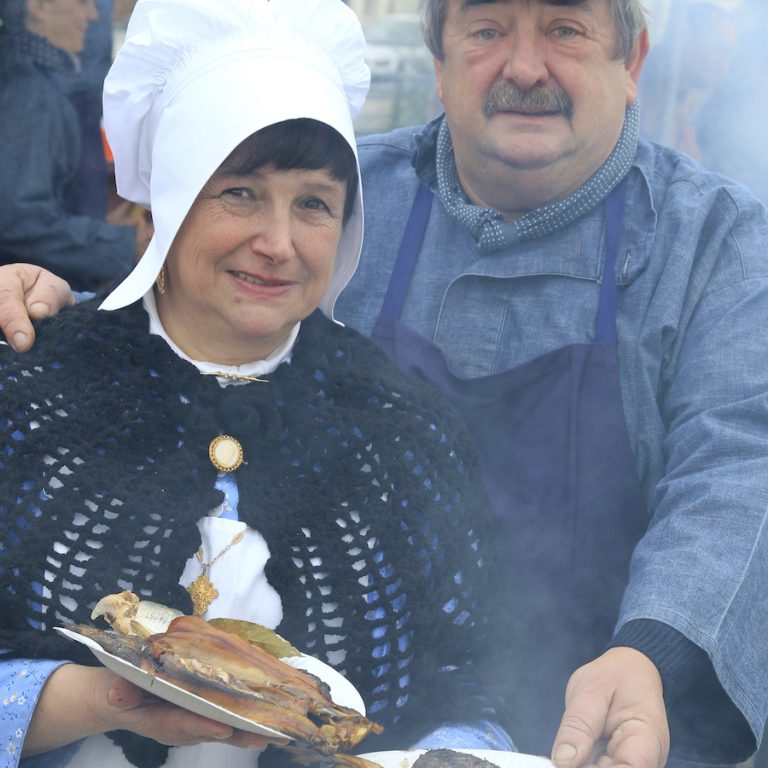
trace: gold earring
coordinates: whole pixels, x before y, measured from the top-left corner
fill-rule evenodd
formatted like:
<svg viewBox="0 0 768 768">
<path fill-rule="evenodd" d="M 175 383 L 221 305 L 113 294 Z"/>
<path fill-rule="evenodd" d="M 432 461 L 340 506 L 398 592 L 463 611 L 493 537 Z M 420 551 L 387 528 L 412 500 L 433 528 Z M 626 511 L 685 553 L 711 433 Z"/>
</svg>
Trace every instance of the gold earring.
<svg viewBox="0 0 768 768">
<path fill-rule="evenodd" d="M 155 282 L 159 293 L 161 295 L 165 293 L 166 274 L 165 269 L 164 263 L 159 273 L 158 274 Z"/>
</svg>

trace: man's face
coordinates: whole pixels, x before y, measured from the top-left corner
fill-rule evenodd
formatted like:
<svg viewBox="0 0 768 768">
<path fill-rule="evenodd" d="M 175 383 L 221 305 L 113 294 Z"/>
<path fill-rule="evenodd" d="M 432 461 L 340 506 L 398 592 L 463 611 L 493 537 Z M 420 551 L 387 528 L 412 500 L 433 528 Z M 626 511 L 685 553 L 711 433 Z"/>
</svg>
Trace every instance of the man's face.
<svg viewBox="0 0 768 768">
<path fill-rule="evenodd" d="M 54 46 L 71 54 L 76 54 L 82 52 L 86 31 L 89 23 L 98 20 L 98 12 L 92 0 L 27 0 L 27 27 L 34 33 L 44 37 Z"/>
<path fill-rule="evenodd" d="M 450 0 L 443 36 L 445 58 L 435 62 L 439 94 L 446 111 L 461 179 L 474 201 L 489 204 L 482 180 L 496 178 L 507 169 L 518 171 L 537 182 L 540 175 L 551 181 L 550 199 L 535 201 L 538 205 L 568 196 L 594 173 L 614 148 L 622 128 L 626 106 L 636 99 L 636 83 L 647 47 L 645 33 L 626 62 L 615 57 L 616 39 L 609 0 Z"/>
</svg>

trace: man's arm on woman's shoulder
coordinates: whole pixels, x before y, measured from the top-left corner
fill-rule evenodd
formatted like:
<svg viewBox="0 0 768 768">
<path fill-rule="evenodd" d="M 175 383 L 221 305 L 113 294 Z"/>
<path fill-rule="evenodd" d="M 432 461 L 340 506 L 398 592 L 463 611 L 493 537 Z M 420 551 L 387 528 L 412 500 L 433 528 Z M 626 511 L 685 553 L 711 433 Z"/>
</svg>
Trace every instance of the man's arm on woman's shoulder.
<svg viewBox="0 0 768 768">
<path fill-rule="evenodd" d="M 26 352 L 34 345 L 35 333 L 31 321 L 57 314 L 62 308 L 76 303 L 68 282 L 37 265 L 27 264 L 0 265 L 0 332 L 17 352 Z"/>
</svg>

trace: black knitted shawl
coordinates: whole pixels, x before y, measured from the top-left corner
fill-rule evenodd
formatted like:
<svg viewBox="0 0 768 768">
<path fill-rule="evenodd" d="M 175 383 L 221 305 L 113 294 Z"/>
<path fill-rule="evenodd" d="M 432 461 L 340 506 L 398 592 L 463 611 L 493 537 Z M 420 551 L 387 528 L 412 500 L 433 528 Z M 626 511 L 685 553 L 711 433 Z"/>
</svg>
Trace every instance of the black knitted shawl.
<svg viewBox="0 0 768 768">
<path fill-rule="evenodd" d="M 207 452 L 213 436 L 232 433 L 243 444 L 246 463 L 237 470 L 240 518 L 262 533 L 272 553 L 265 573 L 283 601 L 284 619 L 277 630 L 302 650 L 325 661 L 342 656 L 336 666 L 361 692 L 371 717 L 388 729 L 370 748 L 400 747 L 441 721 L 477 721 L 487 710 L 487 701 L 479 692 L 477 663 L 487 638 L 490 520 L 469 438 L 434 391 L 403 376 L 368 339 L 331 323 L 318 312 L 303 322 L 290 364 L 282 364 L 262 383 L 224 387 L 175 355 L 160 337 L 148 335 L 148 317 L 139 303 L 119 312 L 99 312 L 88 302 L 40 325 L 35 350 L 23 356 L 0 346 L 0 646 L 15 656 L 63 658 L 94 664 L 89 652 L 59 637 L 51 628 L 69 622 L 89 623 L 92 605 L 103 595 L 127 589 L 190 614 L 190 598 L 178 582 L 186 559 L 200 544 L 195 522 L 222 501 Z M 164 763 L 167 748 L 133 735 L 117 735 L 135 765 L 150 766 Z"/>
</svg>

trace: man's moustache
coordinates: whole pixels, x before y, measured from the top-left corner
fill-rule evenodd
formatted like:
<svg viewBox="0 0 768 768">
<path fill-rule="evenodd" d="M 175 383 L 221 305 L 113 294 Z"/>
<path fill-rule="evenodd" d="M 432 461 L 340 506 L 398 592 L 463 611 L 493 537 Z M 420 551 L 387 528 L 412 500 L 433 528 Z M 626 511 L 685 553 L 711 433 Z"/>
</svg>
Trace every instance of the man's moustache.
<svg viewBox="0 0 768 768">
<path fill-rule="evenodd" d="M 573 109 L 572 102 L 566 93 L 559 89 L 554 89 L 538 86 L 525 90 L 521 90 L 511 83 L 499 83 L 491 89 L 485 99 L 484 108 L 485 116 L 490 118 L 499 111 L 510 111 L 528 113 L 561 113 L 567 117 L 571 116 Z"/>
</svg>

